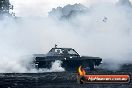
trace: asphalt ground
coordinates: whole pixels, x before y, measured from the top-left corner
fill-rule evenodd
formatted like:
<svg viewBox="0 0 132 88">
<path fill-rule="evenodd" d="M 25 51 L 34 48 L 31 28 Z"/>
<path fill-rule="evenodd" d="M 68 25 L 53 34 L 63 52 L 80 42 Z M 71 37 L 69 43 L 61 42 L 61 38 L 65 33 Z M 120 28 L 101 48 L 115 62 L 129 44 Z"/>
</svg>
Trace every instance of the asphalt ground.
<svg viewBox="0 0 132 88">
<path fill-rule="evenodd" d="M 104 83 L 100 84 L 78 84 L 77 81 L 77 73 L 75 72 L 51 72 L 53 73 L 49 72 L 51 73 L 0 73 L 0 88 L 132 88 L 132 82 L 130 81 L 129 83 L 121 84 L 122 83 L 114 84 L 102 84 Z M 130 65 L 124 65 L 123 64 L 122 69 L 115 71 L 106 70 L 102 69 L 97 69 L 93 71 L 87 71 L 87 74 L 129 74 L 131 78 L 132 76 L 132 65 L 128 64 Z"/>
</svg>

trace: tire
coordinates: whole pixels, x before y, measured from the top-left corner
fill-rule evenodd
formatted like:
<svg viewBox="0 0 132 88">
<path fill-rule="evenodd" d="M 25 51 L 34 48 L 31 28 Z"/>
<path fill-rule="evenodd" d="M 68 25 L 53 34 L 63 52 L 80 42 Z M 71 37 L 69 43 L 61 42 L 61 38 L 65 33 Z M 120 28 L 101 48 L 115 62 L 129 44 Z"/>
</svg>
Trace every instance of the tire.
<svg viewBox="0 0 132 88">
<path fill-rule="evenodd" d="M 94 70 L 95 68 L 94 67 L 95 65 L 93 61 L 92 60 L 89 64 L 90 70 Z"/>
</svg>

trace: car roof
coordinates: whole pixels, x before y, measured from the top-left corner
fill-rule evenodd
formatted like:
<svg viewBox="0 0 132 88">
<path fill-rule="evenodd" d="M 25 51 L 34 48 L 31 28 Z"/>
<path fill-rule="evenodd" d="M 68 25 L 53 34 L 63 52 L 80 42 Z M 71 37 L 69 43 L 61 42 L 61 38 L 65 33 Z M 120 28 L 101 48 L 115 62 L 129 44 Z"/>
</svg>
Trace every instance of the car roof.
<svg viewBox="0 0 132 88">
<path fill-rule="evenodd" d="M 54 49 L 63 49 L 68 50 L 73 48 L 51 48 Z"/>
</svg>

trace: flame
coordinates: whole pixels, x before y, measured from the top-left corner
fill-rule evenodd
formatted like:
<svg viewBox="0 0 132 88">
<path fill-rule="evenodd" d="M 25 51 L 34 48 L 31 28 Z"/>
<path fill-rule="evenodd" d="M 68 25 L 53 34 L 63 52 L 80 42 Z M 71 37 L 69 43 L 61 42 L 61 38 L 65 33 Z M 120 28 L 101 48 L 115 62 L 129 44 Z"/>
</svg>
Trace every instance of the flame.
<svg viewBox="0 0 132 88">
<path fill-rule="evenodd" d="M 86 72 L 82 67 L 81 65 L 78 69 L 79 75 L 82 76 L 86 75 Z"/>
</svg>

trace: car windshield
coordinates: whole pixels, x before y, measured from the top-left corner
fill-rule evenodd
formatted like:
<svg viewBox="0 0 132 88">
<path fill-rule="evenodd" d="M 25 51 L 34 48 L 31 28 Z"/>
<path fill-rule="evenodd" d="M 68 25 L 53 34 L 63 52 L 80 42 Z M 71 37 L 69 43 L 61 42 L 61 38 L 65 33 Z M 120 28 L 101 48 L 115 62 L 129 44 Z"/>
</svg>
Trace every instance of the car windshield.
<svg viewBox="0 0 132 88">
<path fill-rule="evenodd" d="M 67 53 L 73 55 L 71 54 L 75 55 L 78 55 L 76 51 L 72 49 L 70 49 L 67 51 L 69 52 Z"/>
</svg>

